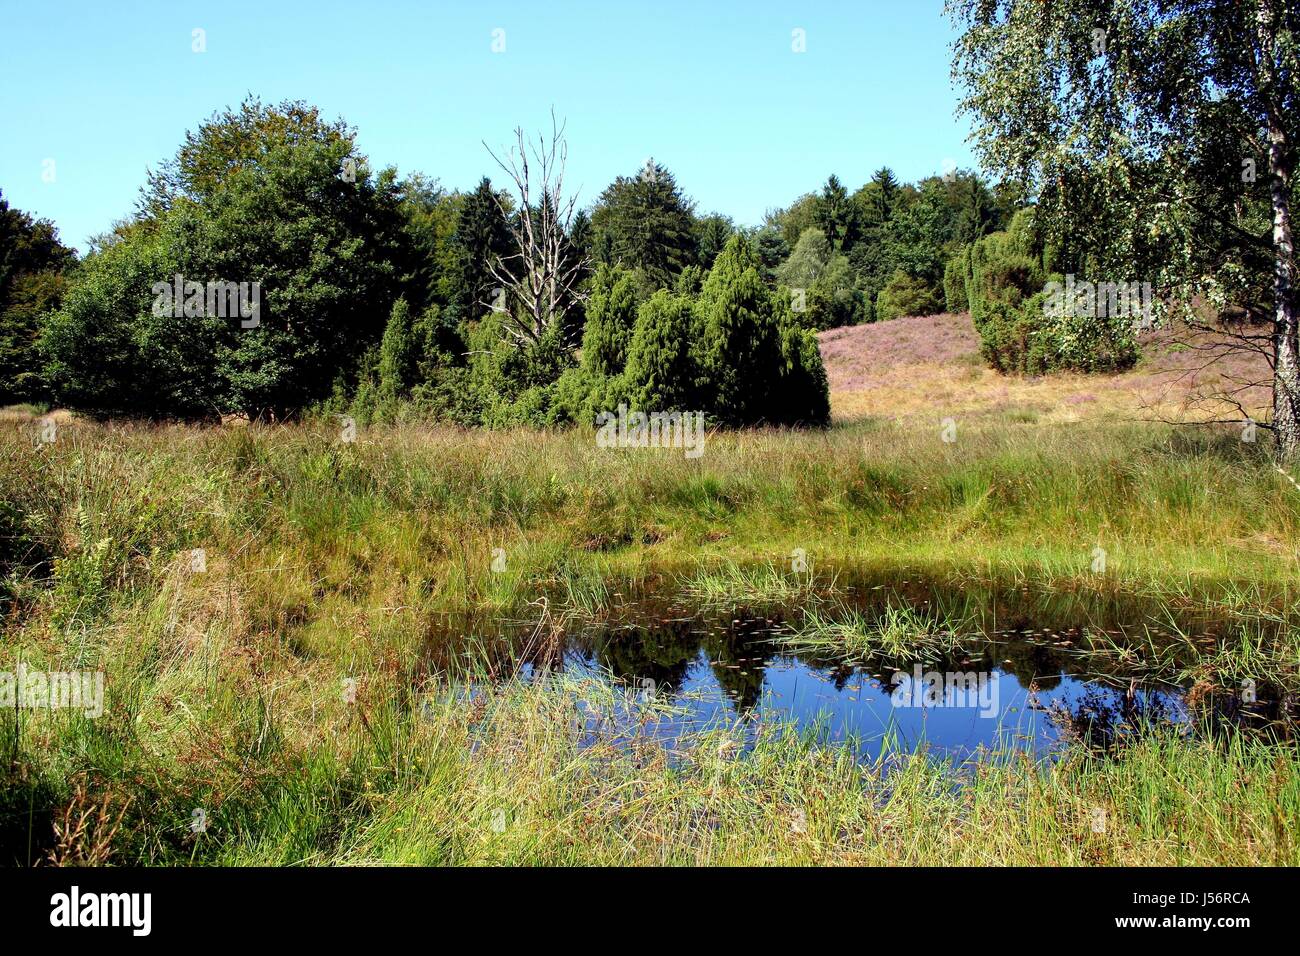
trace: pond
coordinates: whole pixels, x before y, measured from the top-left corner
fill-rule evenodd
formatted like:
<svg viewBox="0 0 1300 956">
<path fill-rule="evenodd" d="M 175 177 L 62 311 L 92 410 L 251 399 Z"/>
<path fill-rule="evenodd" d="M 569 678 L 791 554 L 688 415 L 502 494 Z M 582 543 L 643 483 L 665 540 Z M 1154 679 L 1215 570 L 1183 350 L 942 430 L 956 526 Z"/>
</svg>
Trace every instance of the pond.
<svg viewBox="0 0 1300 956">
<path fill-rule="evenodd" d="M 1193 733 L 1188 686 L 1176 679 L 1180 663 L 1222 638 L 1233 622 L 1202 610 L 1178 612 L 1156 601 L 1110 592 L 1045 592 L 1021 586 L 931 580 L 903 571 L 835 575 L 834 586 L 795 601 L 700 604 L 673 587 L 620 596 L 597 621 L 573 622 L 553 617 L 488 624 L 463 622 L 434 637 L 430 666 L 444 670 L 458 631 L 473 630 L 476 653 L 497 649 L 493 675 L 541 679 L 560 670 L 610 682 L 625 692 L 615 713 L 593 707 L 586 710 L 590 732 L 621 728 L 628 736 L 651 735 L 669 746 L 700 730 L 729 726 L 747 741 L 765 724 L 780 722 L 854 748 L 865 761 L 887 749 L 919 749 L 958 761 L 981 751 L 1051 753 L 1069 739 L 1103 750 L 1155 724 Z M 866 653 L 797 644 L 809 607 L 827 605 L 868 623 L 902 608 L 916 621 L 943 621 L 951 639 Z M 1289 727 L 1295 716 L 1287 699 L 1265 684 L 1196 701 L 1218 727 Z M 1136 653 L 1114 654 L 1116 646 L 1137 647 Z"/>
</svg>

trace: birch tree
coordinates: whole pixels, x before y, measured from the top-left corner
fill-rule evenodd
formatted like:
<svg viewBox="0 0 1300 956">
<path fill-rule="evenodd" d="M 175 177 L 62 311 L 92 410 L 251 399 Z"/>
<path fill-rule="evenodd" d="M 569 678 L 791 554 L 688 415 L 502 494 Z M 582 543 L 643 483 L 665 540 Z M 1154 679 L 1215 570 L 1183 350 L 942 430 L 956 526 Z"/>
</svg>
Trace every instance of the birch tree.
<svg viewBox="0 0 1300 956">
<path fill-rule="evenodd" d="M 1085 264 L 1106 279 L 1152 280 L 1157 292 L 1157 320 L 1202 323 L 1197 306 L 1241 307 L 1252 319 L 1234 333 L 1238 346 L 1262 353 L 1271 368 L 1272 428 L 1278 462 L 1294 462 L 1300 452 L 1300 356 L 1298 352 L 1296 269 L 1291 220 L 1300 105 L 1297 96 L 1300 7 L 1286 0 L 948 0 L 947 11 L 961 33 L 954 45 L 953 76 L 963 88 L 962 109 L 975 120 L 973 141 L 987 168 L 1023 185 L 1037 202 L 1037 222 L 1072 262 Z"/>
</svg>

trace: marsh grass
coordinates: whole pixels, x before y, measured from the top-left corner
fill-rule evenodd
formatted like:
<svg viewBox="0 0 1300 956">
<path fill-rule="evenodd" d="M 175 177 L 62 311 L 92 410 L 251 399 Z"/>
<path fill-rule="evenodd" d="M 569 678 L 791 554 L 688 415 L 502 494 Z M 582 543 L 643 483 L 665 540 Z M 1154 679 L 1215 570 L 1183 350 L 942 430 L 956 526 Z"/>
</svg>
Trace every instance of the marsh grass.
<svg viewBox="0 0 1300 956">
<path fill-rule="evenodd" d="M 0 434 L 0 595 L 6 625 L 0 664 L 106 671 L 106 714 L 95 720 L 59 711 L 0 713 L 0 858 L 12 863 L 653 862 L 1297 863 L 1295 750 L 1243 738 L 1211 743 L 1147 740 L 1104 762 L 1077 754 L 1044 766 L 1005 754 L 961 769 L 896 752 L 882 765 L 861 767 L 850 752 L 785 727 L 763 727 L 747 749 L 727 727 L 712 729 L 670 754 L 653 741 L 586 739 L 577 703 L 602 691 L 520 679 L 515 658 L 470 627 L 449 645 L 448 621 L 534 616 L 541 598 L 560 629 L 569 614 L 596 617 L 636 590 L 686 580 L 701 600 L 823 602 L 827 580 L 784 573 L 792 551 L 802 547 L 813 567 L 891 563 L 1105 593 L 1146 586 L 1186 602 L 1226 600 L 1282 613 L 1293 602 L 1298 495 L 1247 448 L 1230 450 L 1152 426 L 970 426 L 954 447 L 923 431 L 876 422 L 817 435 L 768 431 L 711 436 L 702 459 L 595 448 L 590 433 L 500 433 L 402 427 L 364 431 L 349 445 L 327 426 L 208 428 L 100 424 L 65 420 L 53 445 L 37 446 L 22 421 Z M 915 622 L 900 620 L 878 632 L 841 618 L 839 634 L 901 645 L 916 638 Z M 1246 644 L 1199 651 L 1216 668 L 1274 666 Z M 1109 807 L 1115 829 L 1092 835 L 1085 815 L 1091 806 Z M 1089 571 L 1089 551 L 1100 543 L 1110 555 L 1104 576 Z M 453 689 L 474 674 L 488 689 L 468 696 Z M 207 555 L 200 574 L 185 559 L 197 547 Z M 192 830 L 195 809 L 206 811 L 208 829 Z"/>
<path fill-rule="evenodd" d="M 681 582 L 678 589 L 684 599 L 703 607 L 722 608 L 787 606 L 800 602 L 813 602 L 826 599 L 837 591 L 834 574 L 819 579 L 811 567 L 801 570 L 783 568 L 769 562 L 752 565 L 729 564 L 699 570 Z"/>
<path fill-rule="evenodd" d="M 1179 864 L 1294 865 L 1300 860 L 1294 837 L 1300 798 L 1295 751 L 1238 738 L 1215 745 L 1157 733 L 1136 739 L 1116 756 L 1072 752 L 1056 763 L 1031 761 L 1022 754 L 990 753 L 961 765 L 894 748 L 862 766 L 850 750 L 780 725 L 762 726 L 744 742 L 736 727 L 720 726 L 677 741 L 671 751 L 653 737 L 628 736 L 624 725 L 577 720 L 579 714 L 613 713 L 622 706 L 618 689 L 595 678 L 559 677 L 544 683 L 509 680 L 470 695 L 429 691 L 417 708 L 367 698 L 327 741 L 291 759 L 282 735 L 275 734 L 244 762 L 211 761 L 201 784 L 179 767 L 155 766 L 155 774 L 141 774 L 143 755 L 103 744 L 94 748 L 98 777 L 79 777 L 68 799 L 122 823 L 107 850 L 93 827 L 79 843 L 35 842 L 47 862 L 83 862 L 96 852 L 102 862 L 249 864 L 905 864 L 990 865 Z M 10 809 L 60 792 L 52 766 L 38 779 L 5 788 Z M 208 808 L 208 827 L 198 834 L 189 827 L 193 806 Z M 57 741 L 69 747 L 81 733 L 65 727 Z M 1104 832 L 1093 830 L 1098 809 L 1106 815 Z"/>
<path fill-rule="evenodd" d="M 1239 690 L 1246 682 L 1274 687 L 1279 693 L 1293 697 L 1300 692 L 1300 632 L 1293 617 L 1267 612 L 1237 614 L 1222 634 L 1193 633 L 1172 619 L 1156 634 L 1149 628 L 1122 634 L 1101 630 L 1086 633 L 1081 653 L 1096 661 L 1108 661 L 1132 674 L 1185 686 L 1199 685 L 1231 691 Z"/>
<path fill-rule="evenodd" d="M 804 610 L 801 621 L 791 633 L 779 636 L 780 643 L 793 650 L 825 655 L 841 655 L 849 662 L 860 663 L 872 658 L 930 660 L 942 654 L 951 654 L 959 648 L 959 641 L 949 622 L 906 605 L 888 604 L 872 613 L 840 603 L 807 606 Z"/>
</svg>

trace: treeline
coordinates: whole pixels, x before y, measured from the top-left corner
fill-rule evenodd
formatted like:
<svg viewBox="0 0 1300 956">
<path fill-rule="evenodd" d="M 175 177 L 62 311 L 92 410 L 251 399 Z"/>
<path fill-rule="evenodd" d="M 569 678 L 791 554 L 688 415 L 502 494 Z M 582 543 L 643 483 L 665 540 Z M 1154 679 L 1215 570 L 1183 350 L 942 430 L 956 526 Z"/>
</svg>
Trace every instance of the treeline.
<svg viewBox="0 0 1300 956">
<path fill-rule="evenodd" d="M 726 216 L 699 214 L 666 168 L 654 162 L 606 187 L 590 209 L 562 216 L 564 198 L 544 187 L 500 192 L 486 177 L 470 192 L 447 191 L 424 175 L 373 169 L 355 146 L 355 130 L 300 102 L 268 106 L 253 98 L 202 123 L 146 182 L 133 215 L 96 241 L 78 263 L 47 224 L 2 206 L 0 385 L 6 401 L 50 402 L 109 416 L 209 418 L 232 412 L 277 419 L 310 411 L 353 415 L 362 421 L 416 418 L 472 425 L 552 425 L 585 421 L 622 403 L 639 410 L 699 410 L 717 424 L 819 425 L 830 417 L 826 383 L 814 332 L 833 326 L 966 307 L 965 298 L 951 294 L 954 261 L 967 262 L 1011 224 L 1018 202 L 965 171 L 901 185 L 886 168 L 851 195 L 833 175 L 822 189 L 769 214 L 759 229 L 737 229 Z M 256 308 L 238 317 L 213 307 L 212 283 L 237 283 Z M 1027 275 L 980 280 L 990 289 L 1026 288 Z M 173 287 L 187 301 L 166 303 Z"/>
<path fill-rule="evenodd" d="M 45 391 L 38 345 L 45 315 L 58 304 L 67 280 L 67 273 L 75 264 L 75 253 L 60 243 L 54 225 L 12 208 L 0 193 L 0 404 L 45 399 Z"/>
<path fill-rule="evenodd" d="M 940 312 L 945 308 L 943 284 L 946 263 L 962 249 L 986 235 L 1004 228 L 1019 204 L 1015 192 L 991 188 L 975 174 L 956 170 L 912 184 L 900 184 L 890 169 L 884 167 L 852 195 L 833 174 L 819 192 L 805 195 L 788 207 L 768 213 L 757 241 L 772 278 L 792 288 L 806 289 L 809 326 L 820 328 Z"/>
</svg>

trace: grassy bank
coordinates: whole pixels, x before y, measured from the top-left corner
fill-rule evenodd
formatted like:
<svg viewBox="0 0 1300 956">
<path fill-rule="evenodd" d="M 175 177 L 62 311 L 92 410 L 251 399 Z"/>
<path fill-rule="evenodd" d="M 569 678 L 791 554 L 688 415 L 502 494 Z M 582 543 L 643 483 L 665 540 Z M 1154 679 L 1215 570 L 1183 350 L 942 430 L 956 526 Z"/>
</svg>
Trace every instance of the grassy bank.
<svg viewBox="0 0 1300 956">
<path fill-rule="evenodd" d="M 744 756 L 722 730 L 675 758 L 656 747 L 601 742 L 579 748 L 574 700 L 607 694 L 599 686 L 535 688 L 508 681 L 468 702 L 428 662 L 428 641 L 453 614 L 513 612 L 545 597 L 548 614 L 595 613 L 631 585 L 663 579 L 704 581 L 699 567 L 764 564 L 783 573 L 800 551 L 813 570 L 838 563 L 905 564 L 940 574 L 988 574 L 1050 588 L 1145 591 L 1175 599 L 1287 610 L 1294 602 L 1299 493 L 1233 433 L 1177 432 L 1158 426 L 1087 424 L 1048 426 L 986 418 L 960 427 L 952 444 L 928 427 L 868 423 L 820 434 L 756 433 L 712 436 L 696 461 L 670 451 L 596 449 L 590 434 L 477 433 L 409 428 L 363 432 L 349 445 L 330 426 L 209 430 L 61 424 L 54 444 L 37 444 L 27 422 L 14 422 L 0 440 L 0 532 L 6 626 L 2 666 L 105 671 L 107 713 L 92 721 L 63 712 L 5 715 L 6 774 L 0 847 L 7 861 L 396 862 L 1112 862 L 1295 863 L 1299 799 L 1294 751 L 1245 740 L 1222 746 L 1151 737 L 1117 760 L 1076 753 L 1053 768 L 990 758 L 965 789 L 952 788 L 953 769 L 901 757 L 863 769 L 842 752 L 775 731 Z M 1108 811 L 1105 833 L 1090 828 L 1096 808 Z M 1092 570 L 1096 547 L 1106 550 L 1105 573 Z M 196 808 L 208 826 L 192 830 Z"/>
</svg>

